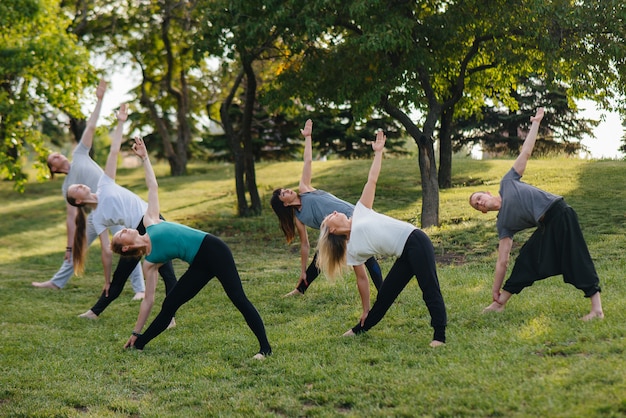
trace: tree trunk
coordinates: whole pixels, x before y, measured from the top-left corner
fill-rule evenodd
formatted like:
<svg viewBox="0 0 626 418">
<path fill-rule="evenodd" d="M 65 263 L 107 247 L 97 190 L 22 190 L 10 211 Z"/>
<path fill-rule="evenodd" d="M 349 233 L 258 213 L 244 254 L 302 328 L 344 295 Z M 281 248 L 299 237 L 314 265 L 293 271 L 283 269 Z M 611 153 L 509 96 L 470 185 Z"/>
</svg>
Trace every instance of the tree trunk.
<svg viewBox="0 0 626 418">
<path fill-rule="evenodd" d="M 237 202 L 237 212 L 238 216 L 246 216 L 248 211 L 247 200 L 246 201 L 244 175 L 245 177 L 245 161 L 240 138 L 235 132 L 229 111 L 236 93 L 243 79 L 244 75 L 242 71 L 235 80 L 228 95 L 220 107 L 220 116 L 225 134 L 229 141 L 233 157 L 235 173 L 235 179 Z"/>
<path fill-rule="evenodd" d="M 178 154 L 179 150 L 175 151 L 171 141 L 169 129 L 159 113 L 155 104 L 148 98 L 147 94 L 143 93 L 140 99 L 140 103 L 148 109 L 162 142 L 164 153 L 169 163 L 171 175 L 175 176 L 184 174 L 186 169 L 186 162 L 181 161 Z M 186 159 L 186 150 L 184 153 Z M 180 147 L 179 143 L 176 147 Z"/>
<path fill-rule="evenodd" d="M 179 77 L 181 85 L 180 90 L 173 88 L 170 84 L 169 91 L 177 101 L 177 123 L 178 127 L 177 131 L 176 154 L 176 172 L 174 172 L 174 167 L 170 164 L 172 168 L 172 175 L 178 176 L 187 174 L 188 152 L 189 145 L 191 141 L 191 131 L 188 118 L 189 110 L 189 94 L 185 74 L 182 70 Z"/>
<path fill-rule="evenodd" d="M 188 146 L 191 140 L 191 132 L 187 116 L 189 113 L 189 94 L 185 74 L 186 69 L 181 69 L 178 74 L 179 87 L 175 86 L 172 81 L 175 76 L 177 65 L 184 67 L 179 57 L 173 52 L 169 31 L 171 23 L 175 17 L 173 14 L 177 6 L 176 2 L 171 4 L 164 3 L 161 27 L 161 38 L 165 52 L 166 69 L 163 79 L 163 84 L 167 92 L 176 102 L 176 140 L 175 151 L 170 142 L 170 136 L 163 137 L 164 149 L 166 149 L 172 176 L 181 176 L 186 174 L 186 168 L 188 160 Z M 165 147 L 168 142 L 169 146 Z"/>
<path fill-rule="evenodd" d="M 245 192 L 244 173 L 244 169 L 245 165 L 243 151 L 240 145 L 241 142 L 237 134 L 235 133 L 232 122 L 230 118 L 229 111 L 231 101 L 227 99 L 222 104 L 220 107 L 220 116 L 223 128 L 226 136 L 229 140 L 233 157 L 235 175 L 235 179 L 237 202 L 237 212 L 238 216 L 247 216 L 247 204 Z"/>
<path fill-rule="evenodd" d="M 422 191 L 422 205 L 421 224 L 422 228 L 438 225 L 439 213 L 439 191 L 437 170 L 433 143 L 432 139 L 422 134 L 416 141 L 419 149 L 419 164 L 421 177 Z"/>
<path fill-rule="evenodd" d="M 246 81 L 245 98 L 242 128 L 243 150 L 244 156 L 245 184 L 250 197 L 251 203 L 248 215 L 254 215 L 261 214 L 262 208 L 261 202 L 256 183 L 255 166 L 255 161 L 252 140 L 252 123 L 256 98 L 256 91 L 257 85 L 256 76 L 251 64 L 251 60 L 243 59 L 243 68 L 246 75 Z"/>
<path fill-rule="evenodd" d="M 451 175 L 452 167 L 452 148 L 451 133 L 454 108 L 447 108 L 442 111 L 440 120 L 439 139 L 439 163 L 438 184 L 440 189 L 446 189 L 452 187 Z"/>
<path fill-rule="evenodd" d="M 408 115 L 398 108 L 394 106 L 385 99 L 383 101 L 383 108 L 389 115 L 399 121 L 405 128 L 408 134 L 412 136 L 418 147 L 418 152 L 419 156 L 418 161 L 421 178 L 422 198 L 421 227 L 437 226 L 439 217 L 439 189 L 437 177 L 437 170 L 432 135 L 439 110 L 436 106 L 430 110 L 424 125 L 424 131 L 420 130 L 412 121 Z"/>
</svg>

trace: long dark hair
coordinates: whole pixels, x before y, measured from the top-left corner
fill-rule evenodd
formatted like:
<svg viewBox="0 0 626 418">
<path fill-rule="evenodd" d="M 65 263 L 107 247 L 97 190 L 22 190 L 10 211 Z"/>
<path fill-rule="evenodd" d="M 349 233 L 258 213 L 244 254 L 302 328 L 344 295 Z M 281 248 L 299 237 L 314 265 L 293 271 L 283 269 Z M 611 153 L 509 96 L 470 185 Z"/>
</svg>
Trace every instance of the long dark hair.
<svg viewBox="0 0 626 418">
<path fill-rule="evenodd" d="M 280 199 L 280 194 L 283 189 L 279 189 L 274 190 L 271 198 L 270 203 L 279 220 L 280 226 L 286 238 L 287 243 L 291 243 L 295 236 L 294 208 L 290 206 L 285 206 Z"/>
<path fill-rule="evenodd" d="M 81 275 L 84 271 L 87 250 L 86 223 L 86 219 L 88 214 L 87 207 L 83 204 L 77 204 L 75 199 L 67 194 L 66 198 L 67 202 L 78 209 L 75 221 L 76 226 L 72 252 L 74 271 L 77 276 Z"/>
</svg>

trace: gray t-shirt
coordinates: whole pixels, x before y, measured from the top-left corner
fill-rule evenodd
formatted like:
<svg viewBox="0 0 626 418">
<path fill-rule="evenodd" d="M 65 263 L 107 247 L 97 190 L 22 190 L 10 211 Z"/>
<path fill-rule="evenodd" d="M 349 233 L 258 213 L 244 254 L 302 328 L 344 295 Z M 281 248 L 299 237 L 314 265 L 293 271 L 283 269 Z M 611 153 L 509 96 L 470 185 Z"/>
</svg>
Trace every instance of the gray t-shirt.
<svg viewBox="0 0 626 418">
<path fill-rule="evenodd" d="M 82 184 L 87 185 L 94 194 L 97 190 L 99 178 L 104 174 L 102 169 L 89 155 L 89 149 L 80 141 L 73 152 L 72 160 L 70 165 L 70 169 L 63 182 L 62 189 L 63 197 L 66 198 L 68 188 L 73 184 Z"/>
<path fill-rule="evenodd" d="M 541 218 L 555 201 L 563 198 L 560 196 L 549 193 L 521 181 L 521 176 L 513 168 L 501 179 L 499 192 L 502 201 L 496 222 L 499 238 L 512 238 L 518 232 L 528 228 L 537 227 Z"/>
<path fill-rule="evenodd" d="M 351 218 L 354 209 L 354 205 L 344 201 L 329 193 L 322 190 L 315 190 L 313 191 L 304 193 L 300 195 L 301 203 L 301 210 L 296 210 L 295 215 L 303 224 L 312 228 L 319 229 L 325 217 L 335 211 L 342 213 Z"/>
</svg>

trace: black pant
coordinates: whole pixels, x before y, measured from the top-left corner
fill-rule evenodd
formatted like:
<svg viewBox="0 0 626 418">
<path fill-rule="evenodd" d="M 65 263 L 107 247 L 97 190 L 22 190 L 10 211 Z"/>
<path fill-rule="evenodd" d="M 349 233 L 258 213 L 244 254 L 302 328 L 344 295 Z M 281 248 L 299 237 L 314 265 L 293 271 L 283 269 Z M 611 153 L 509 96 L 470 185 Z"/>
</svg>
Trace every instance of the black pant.
<svg viewBox="0 0 626 418">
<path fill-rule="evenodd" d="M 434 339 L 445 343 L 445 331 L 447 323 L 447 315 L 444 300 L 441 293 L 436 269 L 434 249 L 429 237 L 421 230 L 415 229 L 408 238 L 402 254 L 395 262 L 386 277 L 378 293 L 377 298 L 362 326 L 358 323 L 352 330 L 357 334 L 368 330 L 380 322 L 392 304 L 414 275 L 417 279 L 418 284 L 422 292 L 423 298 L 431 317 L 431 325 L 434 329 Z"/>
<path fill-rule="evenodd" d="M 96 303 L 91 309 L 96 315 L 100 315 L 121 293 L 130 275 L 142 258 L 127 257 L 121 256 L 117 266 L 112 276 L 108 297 L 106 295 L 104 290 Z M 173 289 L 177 281 L 171 260 L 168 263 L 164 264 L 159 268 L 159 272 L 165 284 L 166 296 Z M 145 235 L 146 230 L 142 220 L 136 229 L 141 235 Z M 161 215 L 158 216 L 163 219 Z"/>
<path fill-rule="evenodd" d="M 218 238 L 208 233 L 203 241 L 199 250 L 189 268 L 180 278 L 173 290 L 168 294 L 163 302 L 161 310 L 143 334 L 137 338 L 134 346 L 139 349 L 143 349 L 146 344 L 165 330 L 180 307 L 194 297 L 213 277 L 217 277 L 229 298 L 235 306 L 242 314 L 249 327 L 257 337 L 260 347 L 260 353 L 267 355 L 271 354 L 271 348 L 267 338 L 263 321 L 257 310 L 245 295 L 239 275 L 231 252 L 228 246 Z"/>
<path fill-rule="evenodd" d="M 582 233 L 577 216 L 574 210 L 561 199 L 550 207 L 539 226 L 520 250 L 509 279 L 505 283 L 502 289 L 514 294 L 520 293 L 524 288 L 532 285 L 535 281 L 562 274 L 564 282 L 568 283 L 583 291 L 586 297 L 590 297 L 601 290 L 599 283 L 599 279 Z"/>
<path fill-rule="evenodd" d="M 297 289 L 299 292 L 304 294 L 313 281 L 318 277 L 321 272 L 316 263 L 318 254 L 316 250 L 312 261 L 306 271 L 306 279 L 307 283 L 302 282 L 298 285 Z M 382 271 L 375 257 L 370 257 L 365 263 L 371 279 L 378 291 L 383 283 Z"/>
</svg>

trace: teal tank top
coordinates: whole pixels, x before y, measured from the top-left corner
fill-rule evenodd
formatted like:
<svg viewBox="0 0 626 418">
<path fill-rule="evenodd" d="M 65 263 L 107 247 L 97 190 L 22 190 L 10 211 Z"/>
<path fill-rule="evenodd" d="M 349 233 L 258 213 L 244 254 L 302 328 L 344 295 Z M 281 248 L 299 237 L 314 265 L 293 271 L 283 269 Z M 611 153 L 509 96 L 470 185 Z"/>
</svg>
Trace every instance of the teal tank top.
<svg viewBox="0 0 626 418">
<path fill-rule="evenodd" d="M 151 263 L 164 263 L 177 258 L 191 264 L 197 253 L 206 234 L 207 233 L 180 224 L 168 222 L 161 222 L 147 227 L 145 232 L 149 235 L 152 245 L 152 249 L 150 254 L 144 258 Z"/>
</svg>

